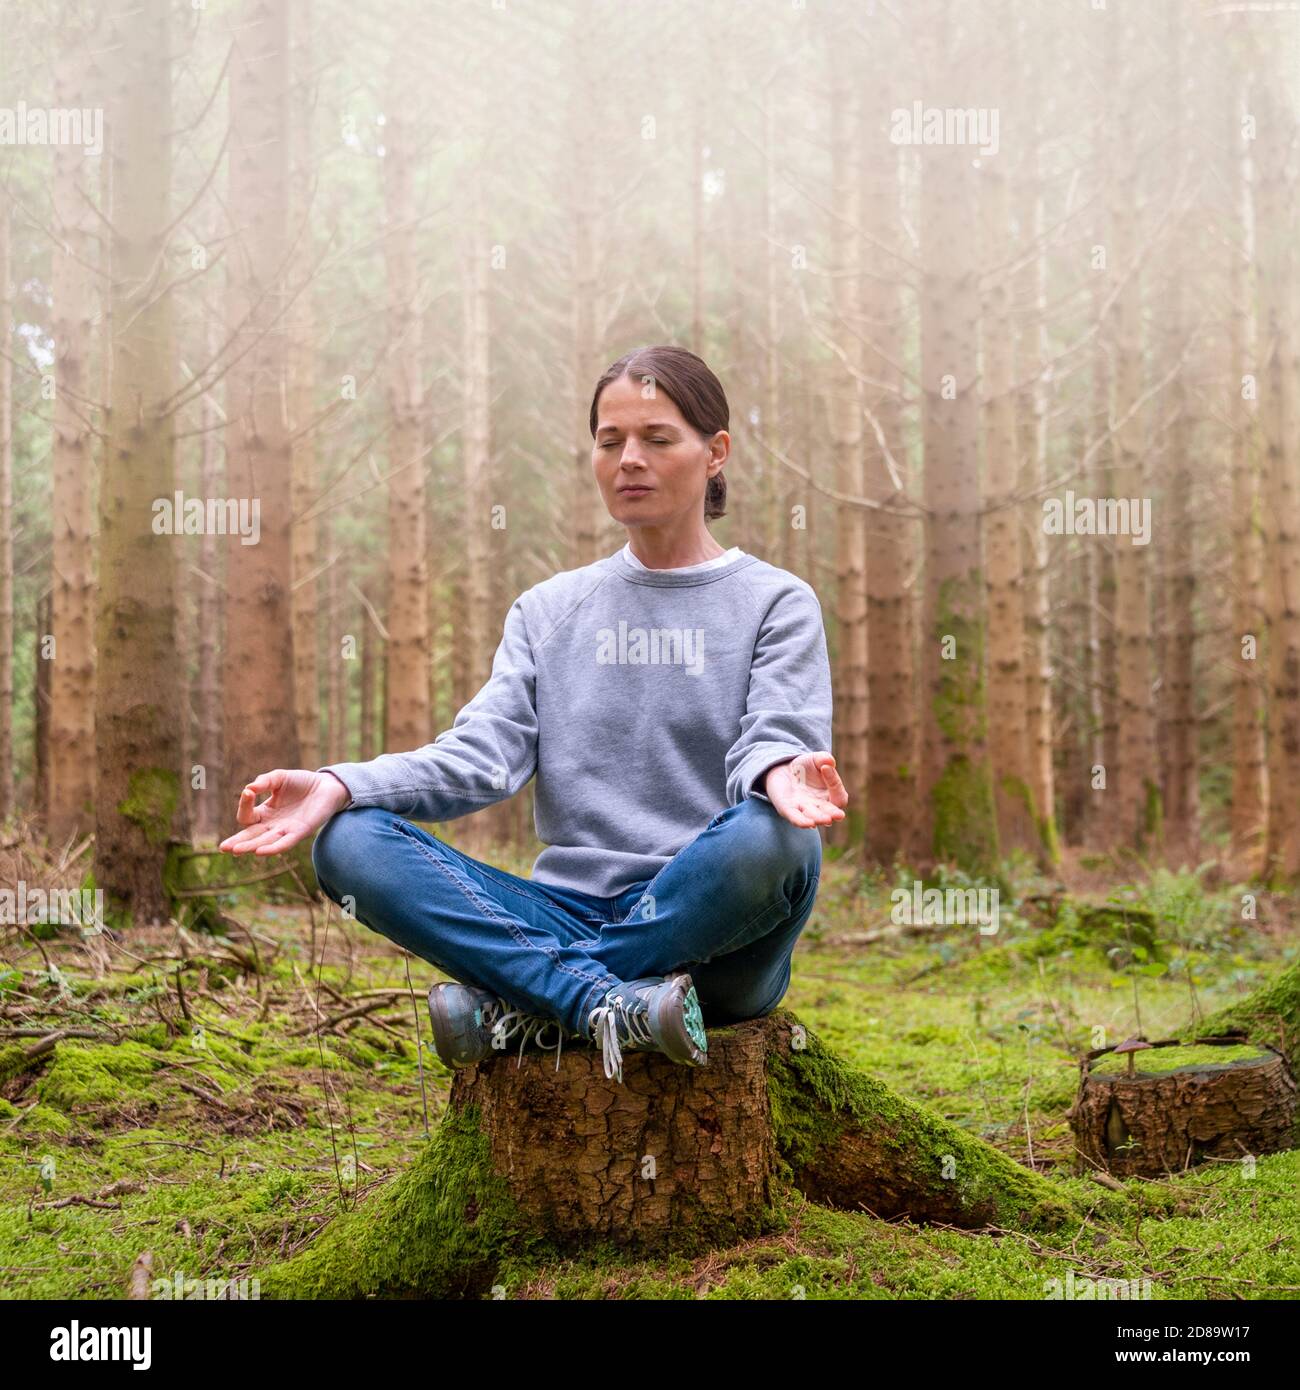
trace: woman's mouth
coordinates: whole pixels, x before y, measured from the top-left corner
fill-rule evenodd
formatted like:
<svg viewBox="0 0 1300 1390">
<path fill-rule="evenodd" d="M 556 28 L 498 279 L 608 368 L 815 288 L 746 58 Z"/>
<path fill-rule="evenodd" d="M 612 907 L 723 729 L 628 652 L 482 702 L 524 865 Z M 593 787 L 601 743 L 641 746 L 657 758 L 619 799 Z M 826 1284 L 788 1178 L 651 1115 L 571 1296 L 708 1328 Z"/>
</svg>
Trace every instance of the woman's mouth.
<svg viewBox="0 0 1300 1390">
<path fill-rule="evenodd" d="M 619 489 L 620 495 L 635 497 L 646 495 L 653 490 L 652 488 L 638 485 L 633 485 Z"/>
</svg>

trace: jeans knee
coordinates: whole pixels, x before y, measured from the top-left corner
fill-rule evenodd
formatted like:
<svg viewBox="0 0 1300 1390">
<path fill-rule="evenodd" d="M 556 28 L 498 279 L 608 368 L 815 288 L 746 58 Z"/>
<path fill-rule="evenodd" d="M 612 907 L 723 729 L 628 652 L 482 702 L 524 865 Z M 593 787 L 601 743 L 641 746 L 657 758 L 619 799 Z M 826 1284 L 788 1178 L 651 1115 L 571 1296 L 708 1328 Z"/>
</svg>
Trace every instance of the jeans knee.
<svg viewBox="0 0 1300 1390">
<path fill-rule="evenodd" d="M 772 875 L 782 882 L 798 876 L 810 881 L 819 875 L 822 861 L 822 841 L 817 827 L 795 825 L 783 816 L 769 803 L 749 797 L 743 804 L 749 829 L 746 840 L 754 856 L 750 871 L 765 877 Z"/>
<path fill-rule="evenodd" d="M 345 809 L 335 814 L 318 831 L 312 846 L 311 855 L 313 868 L 323 889 L 334 888 L 333 896 L 355 879 L 358 867 L 367 863 L 366 844 L 380 823 L 388 824 L 392 814 L 379 808 Z"/>
</svg>

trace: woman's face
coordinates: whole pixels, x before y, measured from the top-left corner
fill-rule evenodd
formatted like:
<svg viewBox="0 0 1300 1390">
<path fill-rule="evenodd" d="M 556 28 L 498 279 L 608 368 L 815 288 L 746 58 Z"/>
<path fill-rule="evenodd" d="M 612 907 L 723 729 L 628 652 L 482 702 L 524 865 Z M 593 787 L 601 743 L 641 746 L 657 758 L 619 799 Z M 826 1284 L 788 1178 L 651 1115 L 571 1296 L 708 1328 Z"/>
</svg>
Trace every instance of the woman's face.
<svg viewBox="0 0 1300 1390">
<path fill-rule="evenodd" d="M 685 421 L 675 403 L 663 392 L 654 392 L 653 383 L 623 376 L 604 387 L 597 404 L 597 427 L 592 456 L 594 473 L 609 515 L 625 526 L 658 526 L 689 525 L 694 518 L 702 519 L 707 480 L 725 464 L 729 450 L 729 433 L 720 430 L 711 439 L 703 438 Z"/>
</svg>

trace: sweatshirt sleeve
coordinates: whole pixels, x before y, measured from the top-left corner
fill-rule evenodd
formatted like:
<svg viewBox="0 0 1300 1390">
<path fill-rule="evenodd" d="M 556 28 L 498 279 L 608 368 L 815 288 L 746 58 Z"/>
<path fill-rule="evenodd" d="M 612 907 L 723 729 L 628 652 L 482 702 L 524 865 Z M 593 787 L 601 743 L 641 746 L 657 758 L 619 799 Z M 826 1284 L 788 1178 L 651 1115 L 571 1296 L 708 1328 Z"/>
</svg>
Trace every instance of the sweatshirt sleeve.
<svg viewBox="0 0 1300 1390">
<path fill-rule="evenodd" d="M 769 768 L 799 755 L 831 748 L 832 701 L 829 659 L 820 604 L 812 588 L 803 584 L 782 590 L 771 603 L 761 623 L 751 664 L 745 714 L 741 718 L 739 736 L 728 752 L 725 763 L 728 805 L 735 805 L 747 797 L 770 800 L 754 785 Z"/>
<path fill-rule="evenodd" d="M 411 818 L 431 822 L 455 819 L 514 795 L 536 772 L 538 727 L 536 708 L 534 655 L 521 603 L 517 599 L 507 614 L 503 637 L 496 651 L 489 680 L 456 716 L 452 726 L 424 747 L 408 752 L 384 754 L 368 761 L 331 764 L 316 770 L 334 774 L 348 789 L 352 798 L 349 807 L 380 807 Z"/>
</svg>

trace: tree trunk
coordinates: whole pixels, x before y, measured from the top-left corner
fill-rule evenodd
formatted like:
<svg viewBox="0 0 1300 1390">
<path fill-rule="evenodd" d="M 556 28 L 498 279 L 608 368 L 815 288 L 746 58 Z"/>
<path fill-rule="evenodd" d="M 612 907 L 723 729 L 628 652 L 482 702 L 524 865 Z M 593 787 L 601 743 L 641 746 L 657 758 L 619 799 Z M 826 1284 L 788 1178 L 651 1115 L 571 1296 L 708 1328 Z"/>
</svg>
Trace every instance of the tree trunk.
<svg viewBox="0 0 1300 1390">
<path fill-rule="evenodd" d="M 1258 122 L 1256 186 L 1257 269 L 1262 363 L 1259 412 L 1265 451 L 1263 495 L 1266 521 L 1269 629 L 1269 707 L 1268 782 L 1270 791 L 1264 868 L 1269 877 L 1300 879 L 1300 816 L 1296 812 L 1296 790 L 1300 785 L 1300 447 L 1296 432 L 1300 424 L 1300 389 L 1296 384 L 1295 259 L 1291 222 L 1290 148 L 1295 128 L 1278 97 L 1272 74 L 1263 74 L 1251 103 Z"/>
<path fill-rule="evenodd" d="M 95 717 L 97 767 L 95 879 L 112 909 L 128 909 L 138 923 L 164 919 L 169 914 L 162 871 L 182 806 L 179 783 L 179 696 L 177 682 L 158 677 L 173 668 L 174 644 L 173 536 L 154 533 L 154 500 L 174 496 L 174 425 L 169 400 L 173 367 L 171 290 L 163 237 L 170 220 L 171 143 L 170 6 L 167 0 L 128 0 L 111 8 L 106 49 L 114 54 L 114 205 L 112 215 L 112 399 L 99 500 L 100 572 L 97 647 L 99 657 Z"/>
<path fill-rule="evenodd" d="M 1009 175 L 1005 156 L 983 160 L 980 175 L 985 298 L 982 328 L 982 368 L 984 432 L 985 575 L 987 584 L 989 752 L 992 767 L 999 842 L 1002 851 L 1037 849 L 1036 812 L 1029 772 L 1030 719 L 1026 665 L 1025 596 L 1021 557 L 1020 509 L 1014 501 L 1020 481 L 1013 347 L 1015 340 L 1009 278 L 1001 267 L 1014 243 L 1011 233 Z"/>
<path fill-rule="evenodd" d="M 95 408 L 90 366 L 96 316 L 96 296 L 93 276 L 95 216 L 89 184 L 89 163 L 81 146 L 65 143 L 54 145 L 53 208 L 56 233 L 51 253 L 51 330 L 55 351 L 55 393 L 52 410 L 52 576 L 54 657 L 50 667 L 50 769 L 47 830 L 52 843 L 63 844 L 93 824 L 95 777 L 94 685 L 95 681 L 93 546 L 92 541 L 95 471 L 92 445 Z M 63 33 L 55 78 L 55 102 L 66 109 L 81 105 L 85 95 L 95 42 L 83 24 L 69 22 Z"/>
<path fill-rule="evenodd" d="M 911 851 L 916 828 L 917 740 L 913 610 L 909 576 L 914 564 L 914 519 L 905 512 L 906 462 L 901 410 L 903 342 L 898 266 L 887 255 L 897 245 L 900 217 L 897 147 L 890 143 L 881 114 L 891 103 L 882 100 L 879 112 L 863 101 L 863 147 L 883 150 L 881 158 L 868 160 L 861 213 L 874 273 L 862 278 L 861 320 L 868 338 L 863 364 L 871 416 L 867 430 L 864 495 L 882 507 L 869 513 L 866 561 L 868 693 L 868 753 L 867 846 L 871 860 L 887 866 Z"/>
<path fill-rule="evenodd" d="M 594 139 L 600 125 L 588 78 L 600 61 L 595 46 L 594 27 L 597 17 L 591 0 L 574 0 L 568 46 L 571 59 L 568 140 L 572 164 L 567 206 L 571 257 L 570 322 L 572 463 L 568 493 L 568 513 L 563 519 L 569 547 L 569 568 L 584 567 L 600 558 L 600 501 L 592 470 L 592 435 L 589 425 L 591 393 L 605 363 L 599 360 L 602 343 L 597 323 L 599 277 L 597 231 L 590 191 L 596 184 Z M 476 661 L 479 648 L 470 647 Z M 485 368 L 487 347 L 483 346 Z"/>
<path fill-rule="evenodd" d="M 1185 359 L 1169 383 L 1166 401 L 1170 419 L 1165 523 L 1161 528 L 1167 577 L 1165 596 L 1165 651 L 1161 666 L 1165 696 L 1164 826 L 1167 846 L 1173 863 L 1195 864 L 1199 832 L 1197 717 L 1194 681 L 1196 573 L 1195 521 L 1198 511 L 1193 495 L 1193 441 L 1192 398 Z M 1165 262 L 1168 276 L 1164 298 L 1166 321 L 1164 355 L 1170 371 L 1186 349 L 1190 326 L 1185 297 L 1188 253 L 1177 254 L 1192 231 L 1190 215 L 1173 229 L 1175 244 Z M 1167 109 L 1173 114 L 1175 131 L 1183 132 L 1194 127 L 1195 115 L 1187 109 L 1182 52 L 1185 14 L 1176 4 L 1166 5 L 1169 90 Z M 1186 158 L 1186 136 L 1174 138 L 1177 157 Z M 1205 244 L 1199 240 L 1193 243 L 1193 255 Z"/>
<path fill-rule="evenodd" d="M 38 818 L 45 819 L 47 794 L 49 782 L 49 674 L 50 664 L 48 649 L 51 618 L 49 590 L 37 597 L 35 609 L 33 702 L 34 706 L 33 803 Z"/>
<path fill-rule="evenodd" d="M 229 822 L 219 798 L 222 761 L 222 725 L 220 635 L 225 596 L 221 575 L 222 548 L 219 537 L 206 526 L 199 538 L 199 568 L 197 596 L 197 666 L 196 693 L 198 736 L 197 760 L 205 772 L 205 789 L 195 798 L 194 833 L 196 841 L 224 837 L 223 826 Z M 199 479 L 200 495 L 207 499 L 223 496 L 223 472 L 219 436 L 221 412 L 210 391 L 202 392 Z M 219 348 L 216 317 L 210 314 L 206 327 L 206 360 L 213 360 Z"/>
<path fill-rule="evenodd" d="M 13 473 L 11 322 L 13 304 L 10 284 L 11 240 L 10 206 L 7 191 L 0 185 L 0 349 L 0 457 L 0 824 L 14 812 L 13 712 L 14 698 L 13 642 L 14 630 Z"/>
<path fill-rule="evenodd" d="M 479 1295 L 492 1287 L 503 1258 L 570 1254 L 611 1246 L 632 1252 L 697 1254 L 784 1227 L 791 1186 L 821 1204 L 972 1229 L 991 1223 L 1016 1229 L 1049 1231 L 1080 1221 L 1081 1214 L 1061 1190 L 968 1133 L 843 1063 L 785 1009 L 772 1015 L 710 1032 L 709 1064 L 702 1068 L 679 1067 L 655 1053 L 626 1053 L 623 1086 L 606 1079 L 599 1051 L 575 1043 L 553 1064 L 550 1053 L 499 1057 L 456 1073 L 440 1129 L 413 1167 L 362 1208 L 341 1218 L 303 1253 L 262 1275 L 262 1295 L 277 1298 Z"/>
<path fill-rule="evenodd" d="M 1260 495 L 1254 409 L 1246 402 L 1246 377 L 1255 378 L 1256 336 L 1248 273 L 1252 249 L 1245 241 L 1249 220 L 1245 151 L 1231 141 L 1223 145 L 1224 183 L 1231 191 L 1230 205 L 1224 220 L 1227 264 L 1226 297 L 1229 443 L 1232 490 L 1232 629 L 1230 633 L 1233 701 L 1231 840 L 1233 853 L 1249 871 L 1258 871 L 1266 816 L 1267 788 L 1265 729 L 1265 687 L 1261 659 L 1264 613 L 1259 507 Z M 1222 80 L 1225 126 L 1238 122 L 1244 101 L 1240 77 L 1230 69 L 1231 80 Z"/>
<path fill-rule="evenodd" d="M 319 519 L 313 508 L 317 492 L 316 438 L 312 423 L 315 411 L 316 368 L 315 319 L 311 280 L 314 275 L 312 226 L 313 204 L 312 123 L 315 106 L 315 75 L 312 68 L 313 0 L 293 0 L 292 16 L 294 93 L 289 119 L 291 139 L 291 215 L 298 248 L 294 253 L 290 288 L 297 296 L 289 312 L 291 319 L 287 360 L 290 402 L 292 519 L 291 526 L 292 612 L 295 719 L 300 765 L 311 770 L 322 764 L 317 625 L 318 611 Z"/>
<path fill-rule="evenodd" d="M 859 267 L 856 208 L 862 162 L 857 143 L 858 124 L 845 36 L 837 24 L 827 30 L 831 86 L 831 214 L 829 232 L 833 299 L 831 336 L 842 356 L 842 366 L 832 362 L 830 428 L 836 490 L 855 497 L 864 493 L 863 427 L 859 396 L 861 389 L 861 335 L 855 321 Z M 868 640 L 866 586 L 867 513 L 859 507 L 839 507 L 835 521 L 836 658 L 833 745 L 839 774 L 850 796 L 845 819 L 827 829 L 830 843 L 855 847 L 861 843 L 868 800 Z"/>
<path fill-rule="evenodd" d="M 287 416 L 288 338 L 282 316 L 286 307 L 290 149 L 288 109 L 289 31 L 287 7 L 262 0 L 242 0 L 230 66 L 230 205 L 234 228 L 229 263 L 231 362 L 227 378 L 229 418 L 227 478 L 230 497 L 260 505 L 260 540 L 248 546 L 234 533 L 227 543 L 227 591 L 223 689 L 227 731 L 238 729 L 239 737 L 225 738 L 223 796 L 236 797 L 241 786 L 266 769 L 300 766 L 294 696 L 291 521 L 292 515 L 292 465 Z"/>
<path fill-rule="evenodd" d="M 925 677 L 922 801 L 930 817 L 932 857 L 976 873 L 996 865 L 999 848 L 991 778 L 986 749 L 983 600 L 978 450 L 977 356 L 980 312 L 977 267 L 971 235 L 976 213 L 971 151 L 958 145 L 922 146 L 921 279 L 921 336 L 926 519 L 926 587 L 922 655 Z M 953 6 L 945 2 L 933 31 L 936 44 L 949 48 L 939 59 L 950 80 L 961 82 Z"/>
<path fill-rule="evenodd" d="M 429 696 L 430 631 L 427 518 L 423 418 L 423 316 L 420 304 L 414 195 L 414 161 L 420 142 L 399 94 L 410 87 L 395 73 L 389 83 L 395 95 L 385 125 L 383 168 L 389 332 L 388 564 L 387 725 L 390 747 L 395 751 L 420 748 L 432 738 Z M 486 254 L 486 248 L 476 243 L 475 254 Z M 487 526 L 486 516 L 470 525 Z"/>
<path fill-rule="evenodd" d="M 1111 537 L 1115 584 L 1115 623 L 1118 708 L 1118 764 L 1107 768 L 1108 788 L 1115 804 L 1114 844 L 1142 849 L 1160 836 L 1160 810 L 1151 672 L 1151 639 L 1146 546 L 1134 544 L 1133 534 Z M 1112 185 L 1109 256 L 1111 272 L 1123 282 L 1111 306 L 1110 340 L 1114 351 L 1114 417 L 1118 425 L 1113 479 L 1114 497 L 1134 501 L 1149 496 L 1145 473 L 1147 443 L 1140 401 L 1143 377 L 1141 248 L 1137 237 L 1138 188 L 1135 146 L 1123 132 L 1135 129 L 1137 90 L 1128 70 L 1125 90 L 1129 101 L 1112 149 L 1120 149 L 1118 175 Z M 1123 53 L 1130 52 L 1128 33 L 1120 45 L 1118 16 L 1107 25 L 1107 36 Z"/>
<path fill-rule="evenodd" d="M 1047 278 L 1046 251 L 1041 246 L 1023 270 L 1017 297 L 1033 311 L 1022 319 L 1017 341 L 1016 376 L 1022 385 L 1015 415 L 1020 463 L 1017 487 L 1026 500 L 1020 509 L 1025 682 L 1027 782 L 1035 820 L 1035 851 L 1041 865 L 1049 871 L 1060 859 L 1055 807 L 1056 792 L 1053 762 L 1053 699 L 1051 682 L 1049 557 L 1040 493 L 1047 481 L 1049 389 L 1039 376 L 1048 357 L 1046 287 Z M 1019 208 L 1021 249 L 1044 235 L 1044 209 L 1037 149 L 1026 154 L 1031 166 L 1023 177 L 1026 186 Z"/>
</svg>

